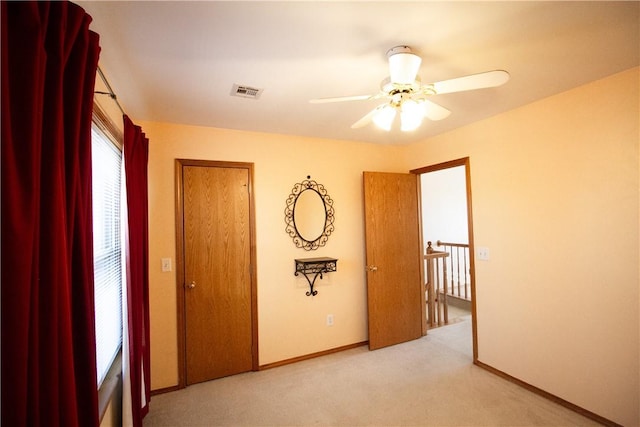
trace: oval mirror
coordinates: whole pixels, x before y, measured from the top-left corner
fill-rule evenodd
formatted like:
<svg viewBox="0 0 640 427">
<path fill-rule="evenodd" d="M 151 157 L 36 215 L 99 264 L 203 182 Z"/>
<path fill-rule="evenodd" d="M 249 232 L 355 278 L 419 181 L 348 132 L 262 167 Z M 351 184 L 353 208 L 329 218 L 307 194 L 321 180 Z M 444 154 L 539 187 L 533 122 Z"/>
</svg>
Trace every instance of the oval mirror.
<svg viewBox="0 0 640 427">
<path fill-rule="evenodd" d="M 333 202 L 323 185 L 319 184 L 308 176 L 306 180 L 296 183 L 286 201 L 285 216 L 286 226 L 285 230 L 292 239 L 295 245 L 308 251 L 317 249 L 325 245 L 329 236 L 334 230 L 334 213 Z"/>
<path fill-rule="evenodd" d="M 326 216 L 325 205 L 319 193 L 311 189 L 306 189 L 299 194 L 293 208 L 293 215 L 294 225 L 298 233 L 304 240 L 313 241 L 319 238 L 323 233 L 325 228 Z"/>
</svg>

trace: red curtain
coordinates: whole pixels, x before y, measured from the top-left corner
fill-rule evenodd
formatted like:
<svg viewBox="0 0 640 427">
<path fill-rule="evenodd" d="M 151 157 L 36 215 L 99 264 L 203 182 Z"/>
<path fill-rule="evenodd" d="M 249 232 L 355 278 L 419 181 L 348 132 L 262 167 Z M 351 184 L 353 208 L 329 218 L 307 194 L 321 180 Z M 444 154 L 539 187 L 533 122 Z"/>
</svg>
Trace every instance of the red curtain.
<svg viewBox="0 0 640 427">
<path fill-rule="evenodd" d="M 2 425 L 91 426 L 98 424 L 98 406 L 95 352 L 91 178 L 91 129 L 93 92 L 99 52 L 98 35 L 88 30 L 91 19 L 79 6 L 65 2 L 1 2 L 2 69 L 2 165 L 1 169 L 2 235 L 1 261 Z"/>
<path fill-rule="evenodd" d="M 143 417 L 147 414 L 150 397 L 150 361 L 149 328 L 148 255 L 148 179 L 147 175 L 148 153 L 148 140 L 140 127 L 135 125 L 125 114 L 124 119 L 124 136 L 123 149 L 126 183 L 128 227 L 126 246 L 127 292 L 129 355 L 129 365 L 131 381 L 131 398 L 133 422 L 134 427 L 141 426 Z"/>
</svg>

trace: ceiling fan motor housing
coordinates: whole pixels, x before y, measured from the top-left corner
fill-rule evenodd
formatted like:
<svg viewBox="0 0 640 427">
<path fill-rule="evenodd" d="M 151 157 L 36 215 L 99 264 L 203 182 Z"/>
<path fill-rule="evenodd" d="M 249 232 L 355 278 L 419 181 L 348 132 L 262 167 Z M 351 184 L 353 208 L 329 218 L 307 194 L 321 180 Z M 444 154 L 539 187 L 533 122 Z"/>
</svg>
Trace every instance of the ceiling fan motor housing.
<svg viewBox="0 0 640 427">
<path fill-rule="evenodd" d="M 411 49 L 407 46 L 397 46 L 390 49 L 387 53 L 390 71 L 390 79 L 393 84 L 410 84 L 414 83 L 421 63 L 421 58 L 411 52 Z"/>
</svg>

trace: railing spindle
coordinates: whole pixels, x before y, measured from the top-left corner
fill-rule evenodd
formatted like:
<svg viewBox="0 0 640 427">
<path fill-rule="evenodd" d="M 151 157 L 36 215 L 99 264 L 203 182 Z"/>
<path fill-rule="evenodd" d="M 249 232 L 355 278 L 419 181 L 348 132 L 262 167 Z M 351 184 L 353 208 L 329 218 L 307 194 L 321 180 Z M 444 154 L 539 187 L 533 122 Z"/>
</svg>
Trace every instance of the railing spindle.
<svg viewBox="0 0 640 427">
<path fill-rule="evenodd" d="M 461 297 L 460 277 L 460 249 L 458 246 L 456 249 L 456 258 L 457 274 L 457 278 L 456 282 L 457 286 L 457 296 Z"/>
<path fill-rule="evenodd" d="M 463 267 L 464 275 L 464 298 L 466 299 L 470 299 L 468 293 L 468 288 L 469 286 L 467 272 L 468 272 L 467 263 L 467 250 L 469 249 L 465 249 L 464 254 L 464 269 Z"/>
<path fill-rule="evenodd" d="M 452 246 L 448 248 L 449 253 L 450 251 L 451 257 L 450 261 L 451 279 L 450 277 L 451 282 L 452 294 L 455 295 L 456 291 L 455 279 L 454 268 L 455 267 L 453 255 L 454 255 Z"/>
<path fill-rule="evenodd" d="M 436 320 L 439 327 L 442 323 L 442 317 L 440 309 L 440 291 L 439 268 L 439 264 L 438 259 L 434 259 L 435 269 L 434 280 L 435 284 L 434 289 L 434 294 L 436 302 Z"/>
<path fill-rule="evenodd" d="M 465 299 L 469 301 L 471 297 L 470 288 L 470 257 L 468 244 L 444 242 L 439 240 L 435 243 L 439 247 L 443 247 L 445 252 L 451 254 L 448 261 L 448 269 L 450 273 L 448 280 L 445 279 L 444 289 L 450 295 Z M 462 250 L 462 256 L 460 253 Z"/>
<path fill-rule="evenodd" d="M 448 295 L 447 284 L 446 263 L 448 257 L 443 257 L 442 260 L 442 266 L 444 290 L 443 296 L 444 300 L 443 309 L 444 307 L 444 317 L 446 322 L 448 323 L 448 308 L 447 293 Z"/>
</svg>

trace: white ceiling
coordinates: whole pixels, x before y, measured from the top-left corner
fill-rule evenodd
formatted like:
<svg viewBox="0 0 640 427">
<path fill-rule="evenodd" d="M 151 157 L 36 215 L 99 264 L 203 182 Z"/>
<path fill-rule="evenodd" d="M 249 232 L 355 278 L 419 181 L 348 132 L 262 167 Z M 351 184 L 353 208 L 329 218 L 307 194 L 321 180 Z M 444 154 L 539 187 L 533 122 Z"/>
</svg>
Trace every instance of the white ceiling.
<svg viewBox="0 0 640 427">
<path fill-rule="evenodd" d="M 461 2 L 229 1 L 168 2 L 144 1 L 78 2 L 93 18 L 91 28 L 101 36 L 100 65 L 127 114 L 134 119 L 388 144 L 404 144 L 423 139 L 639 65 L 640 61 L 640 2 L 551 2 L 529 1 L 505 2 Z M 425 121 L 419 130 L 407 134 L 396 129 L 386 132 L 371 126 L 353 130 L 349 126 L 381 102 L 359 101 L 324 104 L 309 104 L 311 98 L 377 93 L 381 80 L 388 76 L 387 50 L 397 45 L 408 45 L 424 59 L 419 73 L 423 82 L 439 81 L 495 69 L 506 69 L 512 77 L 504 87 L 433 96 L 431 100 L 453 111 L 450 116 L 439 122 Z M 229 96 L 234 83 L 265 89 L 258 100 Z"/>
</svg>

